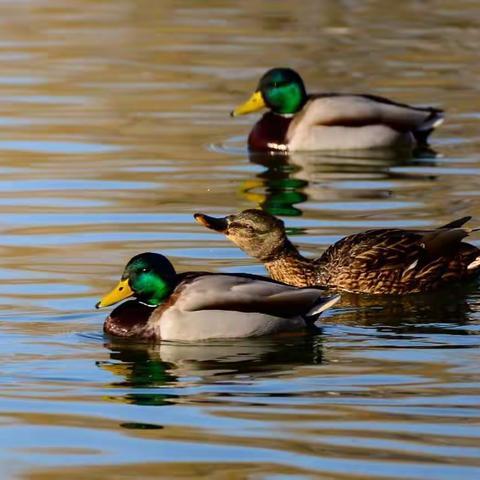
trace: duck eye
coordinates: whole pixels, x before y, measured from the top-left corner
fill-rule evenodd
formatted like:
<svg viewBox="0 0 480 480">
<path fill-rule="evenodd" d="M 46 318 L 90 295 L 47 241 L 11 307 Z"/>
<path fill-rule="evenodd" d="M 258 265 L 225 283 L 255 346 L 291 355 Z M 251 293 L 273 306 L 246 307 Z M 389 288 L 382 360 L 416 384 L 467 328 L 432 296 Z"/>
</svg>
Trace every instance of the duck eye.
<svg viewBox="0 0 480 480">
<path fill-rule="evenodd" d="M 238 222 L 232 222 L 229 226 L 229 230 L 237 231 L 241 234 L 249 233 L 253 233 L 254 232 L 254 228 L 252 226 Z"/>
<path fill-rule="evenodd" d="M 140 270 L 142 272 L 147 272 L 151 270 L 147 267 L 145 267 Z"/>
</svg>

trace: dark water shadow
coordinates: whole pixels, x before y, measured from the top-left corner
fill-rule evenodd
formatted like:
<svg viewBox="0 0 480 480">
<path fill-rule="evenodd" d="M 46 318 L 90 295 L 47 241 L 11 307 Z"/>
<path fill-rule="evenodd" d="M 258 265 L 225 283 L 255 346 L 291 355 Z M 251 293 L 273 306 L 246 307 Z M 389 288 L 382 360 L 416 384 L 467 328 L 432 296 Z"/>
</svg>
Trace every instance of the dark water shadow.
<svg viewBox="0 0 480 480">
<path fill-rule="evenodd" d="M 385 296 L 361 295 L 343 293 L 341 303 L 341 313 L 335 316 L 335 322 L 344 324 L 374 327 L 378 331 L 397 333 L 428 334 L 439 334 L 466 335 L 470 333 L 468 328 L 473 311 L 470 298 L 478 289 L 477 281 L 469 284 L 457 285 L 431 293 L 400 296 L 389 295 Z"/>
</svg>

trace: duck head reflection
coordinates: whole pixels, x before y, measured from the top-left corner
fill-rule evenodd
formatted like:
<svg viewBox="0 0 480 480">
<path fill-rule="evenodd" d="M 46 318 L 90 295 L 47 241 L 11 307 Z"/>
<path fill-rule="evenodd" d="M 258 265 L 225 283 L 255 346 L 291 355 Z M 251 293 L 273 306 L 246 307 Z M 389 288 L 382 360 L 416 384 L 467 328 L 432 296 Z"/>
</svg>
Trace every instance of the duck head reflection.
<svg viewBox="0 0 480 480">
<path fill-rule="evenodd" d="M 424 149 L 416 153 L 413 158 L 411 154 L 386 150 L 378 150 L 343 152 L 339 154 L 320 152 L 297 152 L 289 154 L 266 152 L 249 152 L 250 162 L 267 168 L 252 179 L 247 180 L 240 186 L 240 192 L 243 197 L 271 214 L 281 216 L 301 216 L 302 211 L 299 205 L 307 201 L 342 201 L 353 197 L 368 200 L 381 200 L 392 196 L 391 190 L 385 188 L 385 180 L 412 181 L 430 182 L 435 179 L 430 176 L 400 173 L 392 171 L 392 167 L 408 165 L 421 161 L 423 166 L 435 165 L 434 159 L 437 153 Z M 359 180 L 368 182 L 368 188 L 351 191 L 341 188 L 331 188 L 327 183 L 355 181 Z"/>
</svg>

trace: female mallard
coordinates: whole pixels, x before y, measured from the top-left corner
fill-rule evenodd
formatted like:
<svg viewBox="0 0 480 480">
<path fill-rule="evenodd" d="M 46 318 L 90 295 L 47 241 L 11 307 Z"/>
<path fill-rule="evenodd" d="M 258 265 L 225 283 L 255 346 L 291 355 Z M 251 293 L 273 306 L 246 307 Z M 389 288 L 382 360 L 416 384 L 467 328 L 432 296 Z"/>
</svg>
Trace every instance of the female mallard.
<svg viewBox="0 0 480 480">
<path fill-rule="evenodd" d="M 417 144 L 426 145 L 427 138 L 434 129 L 443 122 L 443 111 L 432 107 L 417 107 L 395 102 L 379 96 L 364 94 L 343 94 L 337 93 L 307 94 L 303 81 L 298 73 L 288 68 L 275 68 L 266 72 L 260 80 L 257 88 L 249 100 L 234 110 L 231 115 L 236 116 L 258 111 L 266 106 L 269 110 L 254 126 L 248 138 L 248 145 L 251 150 L 260 151 L 276 150 L 285 151 L 391 148 L 411 148 Z"/>
<path fill-rule="evenodd" d="M 246 274 L 222 274 L 199 272 L 189 272 L 178 274 L 167 258 L 162 255 L 153 253 L 144 253 L 134 257 L 128 262 L 118 285 L 97 304 L 96 308 L 107 307 L 133 295 L 139 302 L 126 302 L 112 312 L 105 322 L 104 331 L 115 336 L 134 337 L 151 340 L 184 340 L 189 341 L 219 338 L 252 337 L 301 329 L 313 324 L 321 313 L 339 300 L 340 296 L 322 297 L 323 291 L 318 288 L 298 288 L 283 284 L 264 277 Z"/>
<path fill-rule="evenodd" d="M 348 236 L 330 246 L 318 259 L 308 259 L 302 256 L 286 237 L 284 222 L 260 210 L 251 209 L 225 218 L 215 218 L 199 213 L 194 215 L 197 221 L 208 228 L 223 233 L 247 254 L 258 259 L 263 263 L 273 279 L 295 286 L 322 286 L 355 293 L 382 294 L 405 294 L 430 291 L 450 283 L 470 279 L 479 273 L 480 263 L 480 249 L 462 241 L 472 230 L 460 227 L 472 217 L 464 217 L 434 230 L 377 229 Z"/>
</svg>

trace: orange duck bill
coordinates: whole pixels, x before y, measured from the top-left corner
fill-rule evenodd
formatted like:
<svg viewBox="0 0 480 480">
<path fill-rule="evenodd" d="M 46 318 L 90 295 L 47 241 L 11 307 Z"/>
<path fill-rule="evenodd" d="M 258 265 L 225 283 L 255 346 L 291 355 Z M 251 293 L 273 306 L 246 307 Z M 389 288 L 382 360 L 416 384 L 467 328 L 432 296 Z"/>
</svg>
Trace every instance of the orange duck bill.
<svg viewBox="0 0 480 480">
<path fill-rule="evenodd" d="M 201 213 L 194 213 L 194 217 L 196 221 L 207 228 L 221 233 L 225 233 L 228 228 L 228 217 L 222 217 L 218 218 L 209 216 Z"/>
</svg>

